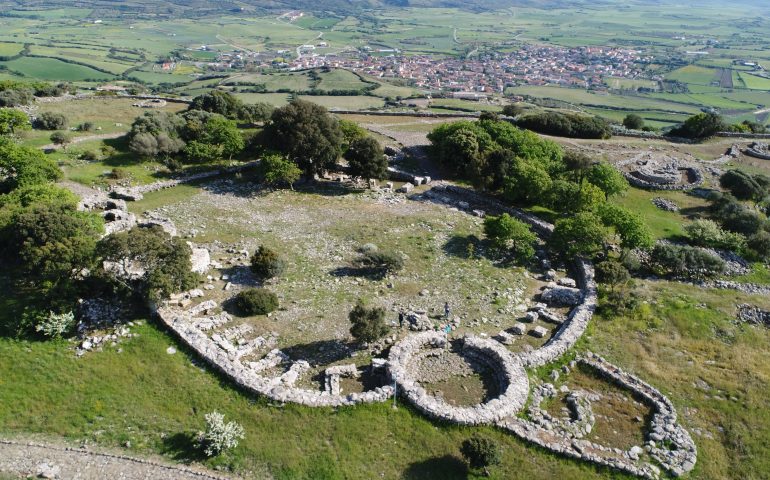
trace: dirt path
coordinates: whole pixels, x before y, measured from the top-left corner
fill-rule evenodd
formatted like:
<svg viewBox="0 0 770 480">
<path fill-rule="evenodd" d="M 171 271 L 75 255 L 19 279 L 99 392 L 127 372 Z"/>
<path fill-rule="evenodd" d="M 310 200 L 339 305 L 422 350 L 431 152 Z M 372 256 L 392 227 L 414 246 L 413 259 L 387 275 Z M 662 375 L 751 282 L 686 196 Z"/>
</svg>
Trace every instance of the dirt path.
<svg viewBox="0 0 770 480">
<path fill-rule="evenodd" d="M 74 137 L 69 145 L 95 140 L 106 140 L 119 138 L 127 134 L 124 132 L 118 132 L 116 133 L 101 134 L 82 136 L 78 137 Z M 39 147 L 44 150 L 57 150 L 63 147 L 60 145 L 53 144 L 50 144 Z"/>
<path fill-rule="evenodd" d="M 111 479 L 138 480 L 229 480 L 235 477 L 228 477 L 199 468 L 173 465 L 159 461 L 129 457 L 119 454 L 68 447 L 60 445 L 44 444 L 34 442 L 14 441 L 0 439 L 0 474 L 15 476 L 19 478 L 51 478 L 73 480 L 96 480 Z"/>
</svg>

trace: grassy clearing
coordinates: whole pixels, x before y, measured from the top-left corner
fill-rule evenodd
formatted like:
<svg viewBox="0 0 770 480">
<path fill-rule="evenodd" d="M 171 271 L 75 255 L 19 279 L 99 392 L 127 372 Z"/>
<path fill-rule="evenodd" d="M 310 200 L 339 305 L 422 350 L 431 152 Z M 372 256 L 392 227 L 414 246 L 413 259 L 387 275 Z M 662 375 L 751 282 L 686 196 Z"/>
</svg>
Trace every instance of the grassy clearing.
<svg viewBox="0 0 770 480">
<path fill-rule="evenodd" d="M 366 96 L 323 96 L 301 95 L 299 98 L 315 103 L 330 109 L 357 110 L 363 110 L 373 108 L 379 108 L 384 106 L 384 102 L 381 98 Z"/>
<path fill-rule="evenodd" d="M 317 87 L 318 89 L 326 91 L 337 90 L 359 90 L 368 86 L 370 84 L 364 82 L 355 74 L 347 70 L 341 69 L 334 69 L 328 72 L 319 72 L 320 81 Z"/>
<path fill-rule="evenodd" d="M 754 90 L 761 90 L 770 91 L 770 78 L 761 77 L 747 73 L 741 71 L 740 76 L 747 88 Z"/>
<path fill-rule="evenodd" d="M 112 78 L 111 75 L 98 71 L 82 65 L 66 63 L 60 60 L 49 58 L 41 58 L 23 57 L 18 59 L 5 62 L 0 62 L 0 65 L 6 65 L 8 69 L 20 72 L 28 77 L 42 80 L 59 81 L 107 80 Z"/>
<path fill-rule="evenodd" d="M 631 188 L 624 196 L 616 198 L 617 203 L 641 215 L 645 220 L 656 238 L 673 238 L 683 235 L 683 226 L 690 220 L 697 217 L 706 204 L 704 200 L 674 191 L 648 191 L 635 188 Z M 652 204 L 651 198 L 660 197 L 673 201 L 680 206 L 681 213 L 663 211 Z"/>
</svg>

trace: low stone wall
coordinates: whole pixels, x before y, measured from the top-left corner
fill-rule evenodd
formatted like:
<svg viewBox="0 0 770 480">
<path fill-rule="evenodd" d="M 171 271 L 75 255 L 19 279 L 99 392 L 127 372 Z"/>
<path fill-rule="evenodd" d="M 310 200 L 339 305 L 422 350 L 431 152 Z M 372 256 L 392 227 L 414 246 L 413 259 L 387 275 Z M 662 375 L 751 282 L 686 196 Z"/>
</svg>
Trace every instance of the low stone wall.
<svg viewBox="0 0 770 480">
<path fill-rule="evenodd" d="M 597 302 L 597 286 L 595 282 L 593 265 L 589 261 L 577 258 L 574 262 L 575 277 L 583 292 L 583 302 L 571 311 L 567 319 L 545 345 L 533 351 L 519 354 L 521 361 L 528 367 L 539 367 L 555 360 L 560 357 L 573 347 L 585 331 L 594 313 Z"/>
<path fill-rule="evenodd" d="M 599 356 L 588 352 L 580 361 L 586 365 L 594 369 L 607 379 L 633 392 L 652 408 L 654 413 L 650 426 L 648 436 L 648 441 L 645 447 L 651 456 L 659 462 L 675 476 L 680 476 L 690 471 L 694 468 L 697 458 L 697 448 L 689 434 L 682 426 L 677 423 L 677 413 L 671 401 L 657 389 L 611 364 Z"/>
<path fill-rule="evenodd" d="M 770 139 L 770 134 L 759 134 L 735 132 L 719 132 L 713 135 L 717 137 L 732 138 L 761 139 Z"/>
<path fill-rule="evenodd" d="M 474 337 L 465 337 L 462 353 L 493 369 L 502 390 L 501 395 L 487 402 L 469 407 L 456 407 L 430 394 L 415 380 L 410 367 L 424 348 L 446 348 L 448 339 L 444 333 L 429 331 L 409 336 L 391 348 L 388 363 L 388 371 L 391 379 L 395 381 L 402 394 L 421 411 L 430 417 L 466 425 L 487 424 L 497 422 L 508 416 L 515 415 L 523 406 L 528 396 L 529 386 L 528 377 L 521 364 L 507 349 L 497 342 Z"/>
<path fill-rule="evenodd" d="M 144 194 L 174 187 L 183 184 L 214 177 L 219 175 L 237 173 L 242 171 L 259 165 L 260 159 L 231 167 L 225 167 L 218 169 L 193 174 L 174 179 L 156 182 L 150 184 L 131 187 L 116 187 L 109 193 L 112 197 L 129 201 L 137 201 L 142 199 Z"/>
<path fill-rule="evenodd" d="M 281 402 L 291 402 L 313 407 L 336 407 L 361 403 L 383 402 L 392 396 L 394 389 L 390 386 L 377 387 L 373 390 L 360 393 L 352 393 L 345 395 L 334 395 L 325 391 L 298 388 L 288 385 L 285 377 L 273 378 L 264 377 L 258 374 L 258 369 L 251 368 L 240 361 L 242 354 L 218 344 L 195 326 L 190 314 L 171 307 L 162 307 L 157 310 L 157 315 L 164 324 L 179 337 L 182 342 L 195 351 L 209 364 L 229 377 L 240 387 L 255 394 L 263 395 L 273 400 Z M 302 369 L 302 364 L 295 369 Z M 278 363 L 283 361 L 278 357 Z"/>
</svg>

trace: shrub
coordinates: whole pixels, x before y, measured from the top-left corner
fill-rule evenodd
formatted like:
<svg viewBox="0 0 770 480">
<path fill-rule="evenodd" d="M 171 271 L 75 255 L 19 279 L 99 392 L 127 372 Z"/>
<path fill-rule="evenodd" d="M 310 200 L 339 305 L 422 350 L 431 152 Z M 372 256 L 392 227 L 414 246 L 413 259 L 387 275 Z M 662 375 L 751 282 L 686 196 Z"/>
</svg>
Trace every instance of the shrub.
<svg viewBox="0 0 770 480">
<path fill-rule="evenodd" d="M 725 262 L 720 258 L 710 253 L 694 247 L 669 244 L 657 244 L 651 254 L 651 268 L 657 275 L 667 275 L 680 278 L 693 278 L 697 279 L 714 277 L 722 273 L 725 268 Z"/>
<path fill-rule="evenodd" d="M 529 225 L 516 219 L 504 212 L 502 215 L 497 217 L 491 216 L 487 216 L 484 220 L 484 231 L 486 236 L 500 249 L 509 248 L 514 257 L 521 261 L 528 260 L 534 256 L 535 252 L 534 246 L 537 240 L 537 236 L 531 231 Z"/>
<path fill-rule="evenodd" d="M 644 126 L 644 121 L 642 117 L 636 114 L 628 114 L 623 121 L 623 125 L 627 128 L 633 130 L 641 130 Z"/>
<path fill-rule="evenodd" d="M 501 449 L 492 439 L 478 435 L 475 435 L 463 442 L 460 450 L 463 457 L 471 468 L 478 469 L 486 469 L 491 466 L 501 463 Z"/>
<path fill-rule="evenodd" d="M 764 231 L 760 231 L 748 238 L 747 246 L 750 252 L 753 256 L 766 261 L 770 258 L 770 233 Z"/>
<path fill-rule="evenodd" d="M 88 150 L 81 153 L 80 158 L 81 160 L 90 161 L 96 161 L 99 159 L 99 155 L 96 151 L 92 150 Z"/>
<path fill-rule="evenodd" d="M 682 124 L 669 131 L 669 135 L 687 138 L 700 139 L 712 136 L 718 132 L 724 131 L 727 127 L 720 115 L 712 112 L 708 113 L 700 113 L 690 117 Z"/>
<path fill-rule="evenodd" d="M 35 327 L 36 331 L 42 333 L 46 336 L 52 338 L 59 338 L 71 330 L 75 322 L 74 314 L 70 311 L 62 314 L 58 314 L 51 312 L 40 320 Z"/>
<path fill-rule="evenodd" d="M 78 128 L 79 131 L 88 132 L 90 132 L 94 130 L 95 126 L 92 122 L 87 121 L 79 125 Z"/>
<path fill-rule="evenodd" d="M 241 291 L 236 297 L 235 302 L 237 307 L 244 315 L 265 315 L 274 311 L 279 305 L 279 300 L 275 293 L 263 288 L 253 288 Z"/>
<path fill-rule="evenodd" d="M 352 325 L 350 329 L 350 333 L 357 341 L 366 342 L 372 342 L 387 334 L 388 328 L 384 321 L 385 315 L 385 310 L 380 307 L 367 307 L 360 298 L 349 314 L 349 319 Z"/>
<path fill-rule="evenodd" d="M 33 126 L 38 129 L 45 130 L 63 130 L 68 128 L 68 119 L 62 114 L 48 112 L 44 112 L 34 120 Z"/>
<path fill-rule="evenodd" d="M 617 261 L 613 260 L 606 260 L 596 265 L 596 270 L 597 278 L 600 282 L 610 286 L 611 290 L 615 291 L 617 287 L 626 284 L 631 278 L 628 270 L 624 265 Z"/>
<path fill-rule="evenodd" d="M 285 271 L 286 265 L 285 261 L 274 251 L 264 246 L 260 246 L 251 258 L 251 269 L 255 275 L 262 279 L 269 279 L 279 276 Z"/>
<path fill-rule="evenodd" d="M 223 414 L 214 411 L 205 415 L 206 425 L 206 431 L 198 434 L 199 445 L 203 449 L 205 454 L 210 457 L 215 456 L 227 450 L 237 447 L 239 440 L 245 438 L 245 433 L 243 427 L 234 421 L 225 423 Z"/>
<path fill-rule="evenodd" d="M 767 179 L 760 175 L 752 175 L 739 170 L 729 170 L 720 177 L 720 186 L 730 191 L 732 195 L 741 200 L 759 200 L 768 194 L 767 185 Z"/>
<path fill-rule="evenodd" d="M 744 237 L 740 234 L 723 230 L 719 225 L 710 220 L 701 219 L 685 226 L 685 230 L 692 244 L 698 246 L 731 250 L 738 252 L 744 248 L 746 242 Z"/>
<path fill-rule="evenodd" d="M 401 270 L 404 265 L 403 259 L 399 253 L 392 251 L 381 251 L 368 251 L 363 253 L 355 262 L 358 267 L 370 270 L 373 273 L 383 275 Z"/>
</svg>

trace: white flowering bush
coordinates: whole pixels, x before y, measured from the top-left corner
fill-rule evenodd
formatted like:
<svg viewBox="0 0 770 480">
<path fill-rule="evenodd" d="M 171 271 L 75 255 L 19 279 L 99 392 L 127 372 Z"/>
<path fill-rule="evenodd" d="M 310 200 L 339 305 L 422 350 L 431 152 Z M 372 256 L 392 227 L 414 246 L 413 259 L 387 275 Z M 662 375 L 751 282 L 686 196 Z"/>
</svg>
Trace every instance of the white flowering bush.
<svg viewBox="0 0 770 480">
<path fill-rule="evenodd" d="M 59 338 L 73 327 L 75 320 L 74 313 L 70 311 L 62 314 L 57 314 L 53 312 L 49 312 L 48 316 L 45 316 L 40 319 L 36 326 L 36 331 L 43 333 L 46 336 L 52 338 Z"/>
<path fill-rule="evenodd" d="M 243 427 L 234 421 L 225 423 L 223 414 L 215 411 L 205 415 L 206 425 L 206 431 L 198 433 L 199 442 L 206 455 L 210 457 L 217 455 L 225 451 L 236 447 L 239 440 L 244 438 L 244 431 Z"/>
</svg>

